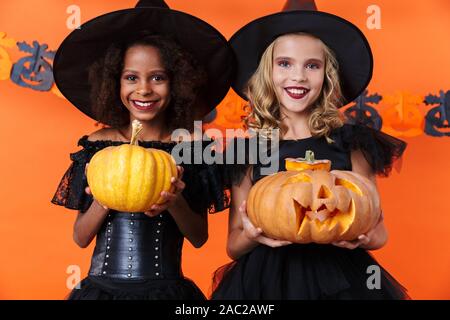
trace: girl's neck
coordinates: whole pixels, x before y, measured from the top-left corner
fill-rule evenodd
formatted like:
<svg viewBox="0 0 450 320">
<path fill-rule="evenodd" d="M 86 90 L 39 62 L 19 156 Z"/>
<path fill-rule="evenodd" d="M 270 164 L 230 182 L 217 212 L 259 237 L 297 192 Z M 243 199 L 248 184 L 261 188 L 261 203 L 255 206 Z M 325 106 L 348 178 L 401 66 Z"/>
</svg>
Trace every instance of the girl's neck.
<svg viewBox="0 0 450 320">
<path fill-rule="evenodd" d="M 282 113 L 282 119 L 281 123 L 282 125 L 282 129 L 281 138 L 285 140 L 288 139 L 296 140 L 297 139 L 303 139 L 311 137 L 311 133 L 309 129 L 308 121 L 309 117 L 309 113 L 305 112 L 301 112 L 299 113 Z"/>
<path fill-rule="evenodd" d="M 166 123 L 165 125 L 164 119 L 154 119 L 151 121 L 140 121 L 143 127 L 142 131 L 139 135 L 138 140 L 143 141 L 155 141 L 170 142 L 171 133 L 168 129 Z M 134 119 L 130 119 L 130 123 L 126 126 L 118 130 L 120 133 L 128 142 L 131 138 L 132 128 L 131 124 Z"/>
</svg>

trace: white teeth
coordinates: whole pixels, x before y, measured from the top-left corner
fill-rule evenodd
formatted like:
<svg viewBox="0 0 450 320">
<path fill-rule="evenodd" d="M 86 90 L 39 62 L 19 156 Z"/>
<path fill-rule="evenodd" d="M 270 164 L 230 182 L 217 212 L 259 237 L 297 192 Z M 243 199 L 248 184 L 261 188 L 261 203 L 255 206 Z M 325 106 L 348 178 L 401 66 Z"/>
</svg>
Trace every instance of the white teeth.
<svg viewBox="0 0 450 320">
<path fill-rule="evenodd" d="M 291 89 L 286 89 L 289 93 L 296 94 L 304 94 L 308 91 L 305 89 L 297 89 L 289 88 Z"/>
<path fill-rule="evenodd" d="M 151 102 L 144 102 L 134 101 L 135 104 L 141 107 L 147 107 L 151 105 Z"/>
</svg>

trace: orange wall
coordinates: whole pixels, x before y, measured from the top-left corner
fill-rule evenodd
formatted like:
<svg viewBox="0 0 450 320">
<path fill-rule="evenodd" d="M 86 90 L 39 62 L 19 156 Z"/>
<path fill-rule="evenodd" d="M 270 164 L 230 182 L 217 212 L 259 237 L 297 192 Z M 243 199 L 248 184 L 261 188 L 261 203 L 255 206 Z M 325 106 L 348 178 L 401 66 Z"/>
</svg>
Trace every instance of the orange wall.
<svg viewBox="0 0 450 320">
<path fill-rule="evenodd" d="M 76 143 L 79 137 L 96 129 L 94 122 L 80 113 L 66 101 L 49 92 L 41 92 L 21 87 L 8 80 L 0 80 L 0 134 L 2 142 L 0 149 L 1 204 L 0 215 L 0 299 L 62 299 L 68 292 L 66 285 L 68 265 L 79 265 L 83 276 L 87 273 L 93 245 L 83 250 L 78 248 L 71 239 L 75 212 L 50 204 L 50 200 L 62 175 L 70 163 L 69 153 L 77 150 Z M 448 184 L 450 173 L 447 156 L 450 157 L 450 138 L 436 138 L 422 134 L 415 137 L 405 138 L 409 145 L 402 163 L 401 173 L 394 171 L 390 178 L 379 180 L 386 222 L 391 237 L 386 247 L 374 253 L 381 263 L 401 282 L 408 288 L 414 299 L 450 299 L 450 208 Z M 445 0 L 418 1 L 358 0 L 315 1 L 319 9 L 342 16 L 358 25 L 369 39 L 373 49 L 375 60 L 374 76 L 368 90 L 388 97 L 400 91 L 423 97 L 429 93 L 438 94 L 439 89 L 450 90 L 450 3 Z M 27 0 L 3 0 L 0 5 L 0 30 L 17 41 L 37 41 L 47 43 L 53 51 L 69 31 L 66 27 L 66 7 L 73 4 L 80 6 L 82 22 L 105 12 L 134 6 L 135 1 L 41 0 L 38 7 Z M 167 0 L 170 7 L 199 16 L 214 25 L 228 37 L 241 26 L 259 16 L 279 11 L 285 0 L 260 1 L 256 0 Z M 212 271 L 229 260 L 225 254 L 227 212 L 210 217 L 210 239 L 204 247 L 198 250 L 186 244 L 183 263 L 185 274 L 197 282 L 204 292 L 208 293 Z M 377 4 L 381 9 L 381 30 L 366 29 L 367 6 Z M 13 62 L 26 55 L 14 47 L 5 49 Z M 377 108 L 381 111 L 390 107 L 382 102 Z M 422 113 L 430 107 L 419 105 Z"/>
</svg>

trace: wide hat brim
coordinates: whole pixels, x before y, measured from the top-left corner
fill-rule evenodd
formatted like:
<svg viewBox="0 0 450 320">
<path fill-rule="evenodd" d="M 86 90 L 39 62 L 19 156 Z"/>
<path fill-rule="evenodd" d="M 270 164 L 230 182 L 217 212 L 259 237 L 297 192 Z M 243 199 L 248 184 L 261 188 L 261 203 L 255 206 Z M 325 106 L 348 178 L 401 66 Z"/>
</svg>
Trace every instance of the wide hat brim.
<svg viewBox="0 0 450 320">
<path fill-rule="evenodd" d="M 93 63 L 103 56 L 110 45 L 115 42 L 133 38 L 144 30 L 150 34 L 156 34 L 169 37 L 190 53 L 205 69 L 207 76 L 206 86 L 201 90 L 199 103 L 194 106 L 193 114 L 195 119 L 201 119 L 218 105 L 228 92 L 234 73 L 235 59 L 229 44 L 220 32 L 210 25 L 202 20 L 186 13 L 166 8 L 133 8 L 113 12 L 97 17 L 81 25 L 80 29 L 76 29 L 67 36 L 59 47 L 55 56 L 53 67 L 55 83 L 60 91 L 71 103 L 88 116 L 96 120 L 94 113 L 91 108 L 90 95 L 91 88 L 88 81 L 88 70 Z"/>
<path fill-rule="evenodd" d="M 372 76 L 373 64 L 373 58 L 369 43 L 363 33 L 355 25 L 344 19 L 328 13 L 317 11 L 287 11 L 265 16 L 249 23 L 236 32 L 230 39 L 230 43 L 237 56 L 237 74 L 232 85 L 233 89 L 243 98 L 247 100 L 245 93 L 247 82 L 256 70 L 263 52 L 277 37 L 288 33 L 303 32 L 308 33 L 320 39 L 333 50 L 339 63 L 339 73 L 343 96 L 346 103 L 353 101 L 360 95 L 367 86 Z"/>
</svg>

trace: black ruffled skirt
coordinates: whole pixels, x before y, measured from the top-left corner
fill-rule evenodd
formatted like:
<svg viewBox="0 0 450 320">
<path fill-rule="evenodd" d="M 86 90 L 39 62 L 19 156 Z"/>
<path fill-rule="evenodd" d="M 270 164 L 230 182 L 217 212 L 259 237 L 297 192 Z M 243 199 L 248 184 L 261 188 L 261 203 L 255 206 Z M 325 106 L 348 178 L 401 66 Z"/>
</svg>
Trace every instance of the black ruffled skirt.
<svg viewBox="0 0 450 320">
<path fill-rule="evenodd" d="M 217 270 L 214 276 L 213 292 L 211 298 L 219 300 L 250 299 L 258 300 L 265 299 L 279 300 L 310 299 L 361 299 L 365 300 L 374 299 L 409 299 L 405 289 L 385 270 L 378 263 L 368 252 L 362 249 L 351 250 L 330 245 L 308 244 L 293 244 L 287 246 L 276 248 L 260 245 L 250 252 L 239 259 Z"/>
<path fill-rule="evenodd" d="M 89 276 L 82 280 L 78 289 L 74 288 L 68 297 L 69 300 L 207 300 L 200 289 L 190 280 L 185 278 L 177 279 L 164 279 L 135 281 L 123 280 L 113 280 L 102 277 Z"/>
</svg>

